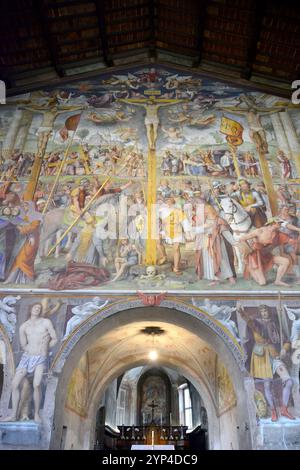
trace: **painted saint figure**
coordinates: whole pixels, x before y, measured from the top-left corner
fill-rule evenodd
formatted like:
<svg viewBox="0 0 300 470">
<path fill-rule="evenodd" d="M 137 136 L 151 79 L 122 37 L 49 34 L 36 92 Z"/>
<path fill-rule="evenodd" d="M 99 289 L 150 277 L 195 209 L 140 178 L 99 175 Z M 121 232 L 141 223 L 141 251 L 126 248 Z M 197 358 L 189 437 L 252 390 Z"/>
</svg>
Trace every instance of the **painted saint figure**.
<svg viewBox="0 0 300 470">
<path fill-rule="evenodd" d="M 294 420 L 295 418 L 288 409 L 288 405 L 293 383 L 284 361 L 290 346 L 289 341 L 283 342 L 282 347 L 279 329 L 273 318 L 268 306 L 260 304 L 259 308 L 260 318 L 253 318 L 246 314 L 241 306 L 239 312 L 241 316 L 245 321 L 252 332 L 254 340 L 254 344 L 251 355 L 250 373 L 253 378 L 263 380 L 265 396 L 268 403 L 271 409 L 271 421 L 278 421 L 277 412 L 271 387 L 275 374 L 280 377 L 282 384 L 282 392 L 280 414 L 289 419 Z"/>
<path fill-rule="evenodd" d="M 230 228 L 227 223 L 220 217 L 214 207 L 208 204 L 204 204 L 204 219 L 202 224 L 199 219 L 196 229 L 196 242 L 195 246 L 196 252 L 196 272 L 199 279 L 206 279 L 212 281 L 208 284 L 212 286 L 223 280 L 229 280 L 230 284 L 235 284 L 235 273 L 233 259 L 233 252 L 231 246 L 237 244 L 233 237 Z"/>
<path fill-rule="evenodd" d="M 24 352 L 15 373 L 12 383 L 12 414 L 3 421 L 14 421 L 18 420 L 20 408 L 20 400 L 21 396 L 20 387 L 24 386 L 24 382 L 28 381 L 27 377 L 33 375 L 33 390 L 34 412 L 34 420 L 39 423 L 41 422 L 40 412 L 41 394 L 40 388 L 42 380 L 47 364 L 49 349 L 53 347 L 57 342 L 57 337 L 51 320 L 42 317 L 43 309 L 41 303 L 36 303 L 31 307 L 30 314 L 30 318 L 21 325 L 19 330 L 20 344 Z"/>
</svg>

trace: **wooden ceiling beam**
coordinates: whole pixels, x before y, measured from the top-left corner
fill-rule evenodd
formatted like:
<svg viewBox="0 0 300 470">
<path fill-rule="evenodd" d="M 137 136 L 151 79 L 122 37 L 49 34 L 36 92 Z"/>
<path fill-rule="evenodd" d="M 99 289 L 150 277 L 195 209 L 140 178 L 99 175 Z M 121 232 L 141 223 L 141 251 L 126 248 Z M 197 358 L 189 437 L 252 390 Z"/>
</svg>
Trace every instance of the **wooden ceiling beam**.
<svg viewBox="0 0 300 470">
<path fill-rule="evenodd" d="M 149 6 L 149 0 L 148 1 L 139 3 L 140 4 L 129 5 L 121 7 L 118 7 L 110 8 L 108 3 L 106 10 L 108 14 L 120 11 L 126 11 L 126 12 L 134 9 L 138 9 L 143 8 Z"/>
<path fill-rule="evenodd" d="M 107 4 L 107 0 L 94 0 L 94 1 L 96 8 L 96 12 L 98 20 L 99 30 L 99 34 L 101 42 L 101 47 L 103 56 L 103 60 L 105 64 L 109 67 L 113 65 L 113 61 L 109 53 L 109 49 L 106 26 L 105 15 Z"/>
<path fill-rule="evenodd" d="M 203 1 L 199 3 L 198 17 L 198 21 L 197 32 L 198 30 L 197 39 L 197 44 L 196 48 L 198 52 L 198 57 L 194 64 L 194 66 L 198 66 L 200 63 L 202 59 L 204 38 L 205 24 L 207 12 L 207 8 L 208 2 L 210 0 L 203 0 Z"/>
<path fill-rule="evenodd" d="M 259 41 L 261 33 L 262 28 L 263 20 L 266 10 L 266 0 L 255 0 L 255 9 L 253 17 L 252 26 L 252 32 L 249 41 L 246 57 L 246 65 L 241 73 L 241 77 L 247 79 L 251 79 L 253 64 L 255 60 L 257 51 L 257 45 Z"/>
<path fill-rule="evenodd" d="M 41 26 L 42 35 L 48 48 L 49 53 L 52 64 L 56 72 L 59 77 L 63 77 L 63 72 L 62 68 L 59 64 L 59 56 L 55 45 L 53 39 L 49 25 L 48 18 L 46 12 L 46 7 L 42 5 L 42 3 L 38 0 L 33 0 L 34 11 L 37 17 L 38 21 Z"/>
<path fill-rule="evenodd" d="M 149 50 L 149 54 L 151 58 L 156 58 L 156 38 L 155 17 L 155 0 L 150 0 L 149 3 L 149 27 L 150 31 Z"/>
</svg>

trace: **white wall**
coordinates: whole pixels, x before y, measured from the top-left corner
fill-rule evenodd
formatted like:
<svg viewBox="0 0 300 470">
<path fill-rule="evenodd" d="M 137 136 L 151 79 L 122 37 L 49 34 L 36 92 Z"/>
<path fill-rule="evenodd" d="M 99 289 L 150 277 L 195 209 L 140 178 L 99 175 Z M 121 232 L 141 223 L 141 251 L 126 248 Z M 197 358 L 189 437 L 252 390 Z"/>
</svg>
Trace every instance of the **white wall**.
<svg viewBox="0 0 300 470">
<path fill-rule="evenodd" d="M 236 407 L 235 407 L 220 416 L 219 420 L 220 430 L 220 442 L 222 450 L 235 450 L 239 449 L 238 440 L 237 430 L 236 411 Z"/>
</svg>

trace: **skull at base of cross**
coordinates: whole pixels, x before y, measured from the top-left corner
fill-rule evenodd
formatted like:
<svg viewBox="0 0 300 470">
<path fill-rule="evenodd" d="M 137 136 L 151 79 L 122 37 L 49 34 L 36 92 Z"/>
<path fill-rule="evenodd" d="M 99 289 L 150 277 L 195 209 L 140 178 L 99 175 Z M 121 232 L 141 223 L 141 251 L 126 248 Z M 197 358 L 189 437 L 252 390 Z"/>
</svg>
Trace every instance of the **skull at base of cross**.
<svg viewBox="0 0 300 470">
<path fill-rule="evenodd" d="M 146 269 L 146 275 L 141 275 L 140 278 L 142 280 L 154 281 L 152 280 L 158 281 L 162 280 L 166 277 L 165 276 L 164 274 L 157 274 L 156 269 L 156 267 L 152 265 L 153 266 L 148 266 Z"/>
</svg>

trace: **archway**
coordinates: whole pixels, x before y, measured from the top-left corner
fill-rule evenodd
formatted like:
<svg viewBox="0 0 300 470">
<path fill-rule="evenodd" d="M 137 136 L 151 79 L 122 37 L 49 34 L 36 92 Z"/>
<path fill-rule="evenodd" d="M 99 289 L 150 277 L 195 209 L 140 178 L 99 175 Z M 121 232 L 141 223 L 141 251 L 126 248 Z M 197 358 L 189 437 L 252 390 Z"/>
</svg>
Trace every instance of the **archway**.
<svg viewBox="0 0 300 470">
<path fill-rule="evenodd" d="M 131 368 L 112 382 L 105 391 L 99 404 L 99 411 L 104 408 L 105 418 L 104 422 L 97 421 L 96 434 L 96 448 L 101 450 L 114 448 L 127 449 L 133 444 L 140 444 L 150 439 L 150 434 L 153 430 L 159 444 L 166 444 L 169 435 L 174 442 L 168 442 L 181 448 L 191 448 L 195 451 L 208 449 L 208 426 L 204 405 L 200 395 L 194 386 L 190 383 L 188 379 L 173 369 L 159 366 L 155 361 L 140 367 Z M 121 440 L 115 433 L 116 428 L 121 432 Z M 133 433 L 133 423 L 135 428 Z"/>
<path fill-rule="evenodd" d="M 159 348 L 159 365 L 173 368 L 189 379 L 202 396 L 207 411 L 210 430 L 210 448 L 235 448 L 246 449 L 251 447 L 251 440 L 247 425 L 248 415 L 245 405 L 246 401 L 246 393 L 244 387 L 244 371 L 241 355 L 235 354 L 239 349 L 231 337 L 226 334 L 220 324 L 211 320 L 206 314 L 183 303 L 167 302 L 161 307 L 141 307 L 133 302 L 130 306 L 124 302 L 112 306 L 111 311 L 101 316 L 97 315 L 87 321 L 78 328 L 68 342 L 64 343 L 53 364 L 52 373 L 47 390 L 46 402 L 49 416 L 53 415 L 53 423 L 49 423 L 48 431 L 51 436 L 50 448 L 59 448 L 64 420 L 64 405 L 66 400 L 68 385 L 73 372 L 83 355 L 98 348 L 100 352 L 101 364 L 89 390 L 89 402 L 83 426 L 85 438 L 81 443 L 82 448 L 92 448 L 95 423 L 99 398 L 109 383 L 129 368 L 145 364 L 149 348 L 144 339 L 138 340 L 138 332 L 146 325 L 156 325 L 166 330 L 168 341 Z M 231 380 L 237 402 L 231 410 L 221 415 L 213 391 L 212 383 L 205 374 L 204 364 L 211 352 L 217 358 Z M 234 442 L 225 442 L 221 430 L 230 425 Z M 171 350 L 166 347 L 173 343 L 177 346 Z M 53 402 L 53 391 L 58 399 Z"/>
</svg>

